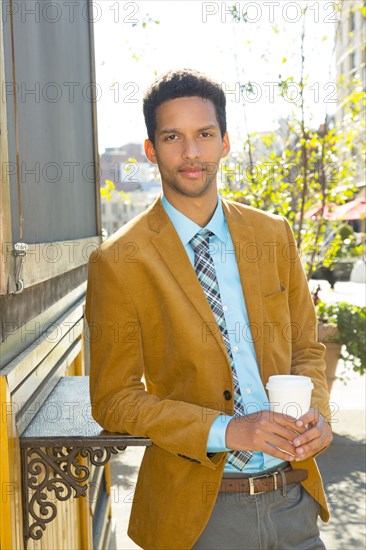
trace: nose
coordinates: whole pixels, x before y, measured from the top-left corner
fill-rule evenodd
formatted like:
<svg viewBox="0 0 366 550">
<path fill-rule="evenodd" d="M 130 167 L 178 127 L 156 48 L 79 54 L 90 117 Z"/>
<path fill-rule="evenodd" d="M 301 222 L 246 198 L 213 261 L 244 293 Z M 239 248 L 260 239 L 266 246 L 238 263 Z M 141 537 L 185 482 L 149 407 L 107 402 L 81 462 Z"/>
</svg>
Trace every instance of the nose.
<svg viewBox="0 0 366 550">
<path fill-rule="evenodd" d="M 196 159 L 200 157 L 200 153 L 199 146 L 195 139 L 191 139 L 187 138 L 184 142 L 184 147 L 182 152 L 183 158 L 190 160 Z"/>
</svg>

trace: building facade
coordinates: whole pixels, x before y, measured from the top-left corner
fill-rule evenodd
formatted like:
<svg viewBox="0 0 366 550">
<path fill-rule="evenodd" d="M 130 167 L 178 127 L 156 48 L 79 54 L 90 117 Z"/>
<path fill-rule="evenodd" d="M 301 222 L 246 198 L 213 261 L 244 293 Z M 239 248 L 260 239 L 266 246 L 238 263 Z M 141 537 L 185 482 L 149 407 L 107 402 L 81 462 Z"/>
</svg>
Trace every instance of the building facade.
<svg viewBox="0 0 366 550">
<path fill-rule="evenodd" d="M 340 128 L 347 128 L 349 121 L 346 104 L 346 99 L 352 92 L 359 91 L 366 92 L 366 0 L 343 0 L 340 4 L 340 16 L 336 31 L 336 75 L 339 86 L 339 100 L 336 113 L 336 125 Z M 360 193 L 365 196 L 365 170 L 360 142 L 366 136 L 362 135 L 354 142 L 354 154 L 359 157 L 359 161 L 355 177 L 355 184 Z M 361 104 L 360 120 L 365 120 L 366 112 L 365 106 Z"/>
<path fill-rule="evenodd" d="M 107 148 L 100 158 L 100 173 L 101 179 L 100 183 L 102 190 L 106 185 L 106 181 L 112 182 L 114 187 L 108 195 L 101 198 L 101 211 L 104 236 L 109 236 L 134 217 L 145 210 L 155 199 L 161 190 L 160 180 L 156 167 L 147 160 L 141 143 L 129 143 L 117 148 Z"/>
</svg>

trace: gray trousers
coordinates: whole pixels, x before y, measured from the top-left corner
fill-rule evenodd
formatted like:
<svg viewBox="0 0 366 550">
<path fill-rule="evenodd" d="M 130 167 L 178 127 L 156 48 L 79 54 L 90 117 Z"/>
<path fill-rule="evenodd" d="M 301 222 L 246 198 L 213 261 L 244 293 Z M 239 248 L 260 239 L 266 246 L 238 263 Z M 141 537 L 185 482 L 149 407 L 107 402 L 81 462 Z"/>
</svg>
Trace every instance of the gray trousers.
<svg viewBox="0 0 366 550">
<path fill-rule="evenodd" d="M 324 550 L 325 546 L 319 537 L 319 530 L 317 524 L 319 509 L 318 503 L 305 491 L 300 483 L 296 483 L 287 486 L 287 495 L 283 497 L 282 488 L 262 494 L 250 496 L 246 493 L 219 493 L 212 514 L 208 523 L 192 550 Z"/>
</svg>

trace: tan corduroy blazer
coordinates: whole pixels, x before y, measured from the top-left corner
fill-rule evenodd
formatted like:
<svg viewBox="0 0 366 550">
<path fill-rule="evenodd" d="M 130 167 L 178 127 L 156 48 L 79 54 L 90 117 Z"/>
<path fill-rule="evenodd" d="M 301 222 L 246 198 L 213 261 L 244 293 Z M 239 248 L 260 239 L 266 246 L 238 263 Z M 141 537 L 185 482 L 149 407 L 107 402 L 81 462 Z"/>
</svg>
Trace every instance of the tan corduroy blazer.
<svg viewBox="0 0 366 550">
<path fill-rule="evenodd" d="M 159 199 L 149 209 L 115 233 L 90 257 L 86 305 L 86 317 L 89 325 L 91 364 L 90 388 L 94 418 L 107 430 L 152 438 L 153 445 L 146 449 L 139 473 L 129 525 L 129 536 L 144 549 L 189 549 L 199 537 L 208 521 L 215 502 L 227 453 L 218 453 L 209 459 L 206 450 L 207 437 L 212 423 L 221 412 L 233 414 L 233 400 L 225 401 L 224 392 L 228 389 L 233 395 L 233 380 L 226 350 L 209 305 L 182 244 Z M 310 376 L 315 386 L 312 405 L 329 418 L 328 395 L 324 373 L 324 346 L 316 341 L 316 318 L 308 287 L 289 225 L 284 219 L 243 205 L 222 200 L 225 215 L 234 245 L 262 382 L 266 385 L 269 375 L 290 373 Z M 310 476 L 303 486 L 320 502 L 322 519 L 328 521 L 329 515 L 321 480 L 315 461 L 311 459 L 293 464 L 294 468 L 306 467 Z M 248 337 L 247 327 L 240 327 L 242 336 Z"/>
</svg>

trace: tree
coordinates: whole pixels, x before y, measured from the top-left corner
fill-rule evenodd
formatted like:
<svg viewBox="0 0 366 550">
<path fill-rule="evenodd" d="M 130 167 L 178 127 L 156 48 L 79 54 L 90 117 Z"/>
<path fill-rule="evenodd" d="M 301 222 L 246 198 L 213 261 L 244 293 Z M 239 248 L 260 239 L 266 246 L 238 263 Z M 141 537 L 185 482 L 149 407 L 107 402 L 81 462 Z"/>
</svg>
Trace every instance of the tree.
<svg viewBox="0 0 366 550">
<path fill-rule="evenodd" d="M 303 11 L 303 21 L 300 45 L 301 51 L 301 73 L 297 83 L 291 75 L 286 78 L 279 76 L 278 87 L 280 95 L 288 94 L 290 85 L 295 83 L 298 91 L 292 116 L 282 121 L 280 131 L 261 134 L 247 132 L 242 153 L 224 163 L 222 170 L 225 177 L 223 195 L 227 198 L 243 202 L 264 210 L 284 216 L 291 222 L 297 244 L 304 256 L 309 279 L 319 261 L 329 263 L 336 255 L 341 244 L 338 238 L 331 238 L 331 225 L 324 215 L 335 205 L 341 204 L 354 195 L 354 181 L 358 163 L 365 150 L 364 135 L 365 125 L 364 118 L 360 115 L 364 109 L 366 96 L 356 76 L 348 86 L 353 90 L 343 98 L 343 110 L 348 126 L 340 128 L 326 112 L 324 121 L 319 128 L 313 129 L 308 126 L 305 119 L 306 96 L 304 92 L 307 82 L 305 74 L 306 7 Z M 251 82 L 242 86 L 250 93 Z M 340 79 L 340 84 L 344 85 L 344 80 Z M 313 210 L 314 216 L 308 215 Z"/>
</svg>

